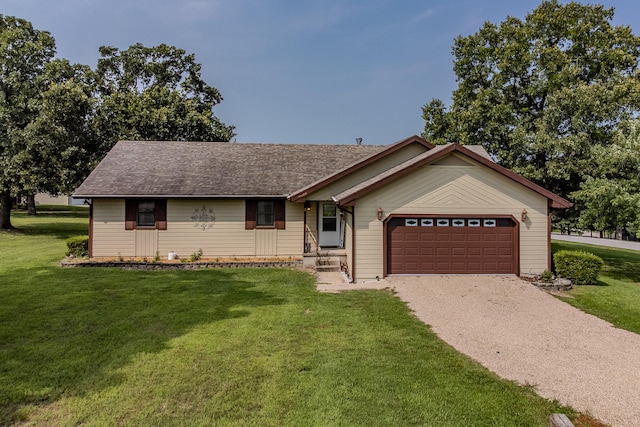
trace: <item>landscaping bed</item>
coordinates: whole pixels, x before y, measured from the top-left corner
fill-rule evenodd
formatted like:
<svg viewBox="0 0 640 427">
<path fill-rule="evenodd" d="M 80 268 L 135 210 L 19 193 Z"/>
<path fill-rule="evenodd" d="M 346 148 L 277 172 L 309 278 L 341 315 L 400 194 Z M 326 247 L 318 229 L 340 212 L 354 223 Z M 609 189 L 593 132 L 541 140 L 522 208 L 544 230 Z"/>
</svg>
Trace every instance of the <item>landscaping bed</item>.
<svg viewBox="0 0 640 427">
<path fill-rule="evenodd" d="M 302 259 L 295 259 L 291 258 L 283 259 L 263 258 L 251 259 L 203 259 L 196 261 L 166 260 L 154 261 L 150 261 L 142 259 L 120 260 L 116 259 L 88 259 L 66 258 L 59 264 L 63 267 L 68 268 L 97 267 L 113 267 L 131 270 L 190 270 L 220 268 L 271 268 L 294 267 L 302 266 Z"/>
</svg>

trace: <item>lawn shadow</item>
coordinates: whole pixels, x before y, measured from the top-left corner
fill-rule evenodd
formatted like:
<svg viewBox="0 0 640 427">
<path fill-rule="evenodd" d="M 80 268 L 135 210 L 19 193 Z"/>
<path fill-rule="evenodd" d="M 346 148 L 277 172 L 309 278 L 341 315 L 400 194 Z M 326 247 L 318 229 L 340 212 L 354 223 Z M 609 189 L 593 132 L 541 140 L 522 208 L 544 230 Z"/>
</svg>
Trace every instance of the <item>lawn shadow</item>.
<svg viewBox="0 0 640 427">
<path fill-rule="evenodd" d="M 88 216 L 88 212 L 76 211 L 63 212 L 53 211 L 45 211 L 38 214 L 36 222 L 32 221 L 33 217 L 29 217 L 26 213 L 22 212 L 12 213 L 13 224 L 14 228 L 10 230 L 3 230 L 2 233 L 8 233 L 16 235 L 33 236 L 53 236 L 59 239 L 66 239 L 72 235 L 87 235 L 89 226 Z M 30 219 L 26 223 L 22 223 L 23 220 Z"/>
<path fill-rule="evenodd" d="M 22 406 L 52 403 L 62 396 L 84 395 L 118 383 L 123 380 L 112 373 L 130 362 L 135 354 L 159 352 L 168 348 L 170 340 L 183 335 L 201 325 L 251 315 L 253 307 L 284 304 L 285 298 L 260 289 L 255 275 L 244 275 L 241 270 L 173 271 L 124 271 L 117 269 L 70 269 L 61 274 L 59 267 L 40 268 L 14 270 L 0 275 L 0 283 L 6 284 L 0 290 L 0 367 L 0 425 L 11 424 Z M 23 276 L 20 284 L 10 285 L 15 274 Z"/>
</svg>

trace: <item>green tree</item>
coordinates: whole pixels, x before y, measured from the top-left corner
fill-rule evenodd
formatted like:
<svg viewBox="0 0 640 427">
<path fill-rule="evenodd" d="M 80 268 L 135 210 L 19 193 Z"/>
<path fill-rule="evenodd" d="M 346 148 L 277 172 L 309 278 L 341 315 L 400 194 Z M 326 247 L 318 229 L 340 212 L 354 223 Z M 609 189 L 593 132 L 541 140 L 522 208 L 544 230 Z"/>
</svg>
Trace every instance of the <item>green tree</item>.
<svg viewBox="0 0 640 427">
<path fill-rule="evenodd" d="M 454 64 L 458 85 L 449 108 L 436 98 L 422 107 L 425 124 L 423 136 L 435 143 L 456 142 L 482 145 L 501 164 L 565 197 L 574 192 L 590 173 L 594 147 L 608 145 L 620 122 L 640 113 L 640 77 L 638 71 L 638 60 L 640 56 L 640 38 L 634 35 L 629 27 L 611 26 L 614 10 L 595 5 L 584 5 L 574 2 L 563 5 L 555 0 L 545 1 L 522 20 L 510 16 L 498 26 L 488 22 L 475 34 L 456 38 L 453 48 Z"/>
<path fill-rule="evenodd" d="M 45 81 L 42 77 L 48 64 L 55 55 L 55 43 L 53 38 L 48 32 L 35 29 L 28 21 L 10 16 L 0 15 L 0 229 L 12 229 L 10 218 L 11 196 L 21 190 L 22 176 L 29 173 L 29 164 L 25 157 L 22 133 L 26 127 L 38 114 L 38 101 L 42 92 L 46 89 Z"/>
<path fill-rule="evenodd" d="M 136 44 L 123 51 L 113 47 L 100 47 L 101 56 L 96 71 L 97 88 L 96 92 L 97 104 L 94 128 L 100 147 L 100 153 L 104 154 L 120 139 L 145 140 L 176 140 L 229 141 L 234 135 L 234 126 L 225 125 L 215 115 L 212 108 L 223 100 L 219 91 L 201 79 L 201 65 L 195 61 L 195 56 L 181 49 L 163 44 L 155 47 L 146 47 L 140 44 Z"/>
<path fill-rule="evenodd" d="M 95 138 L 92 129 L 95 101 L 92 95 L 93 82 L 91 68 L 83 65 L 71 65 L 67 60 L 54 60 L 47 65 L 43 77 L 47 79 L 46 89 L 41 93 L 36 116 L 17 136 L 23 149 L 22 156 L 23 162 L 30 164 L 29 172 L 20 175 L 20 189 L 27 194 L 43 192 L 53 195 L 70 194 L 88 174 L 92 165 L 98 160 Z"/>
<path fill-rule="evenodd" d="M 640 123 L 637 119 L 629 122 L 622 123 L 620 130 L 614 135 L 611 145 L 594 147 L 591 174 L 571 196 L 580 206 L 579 226 L 586 229 L 611 232 L 624 229 L 637 234 L 640 230 Z"/>
</svg>

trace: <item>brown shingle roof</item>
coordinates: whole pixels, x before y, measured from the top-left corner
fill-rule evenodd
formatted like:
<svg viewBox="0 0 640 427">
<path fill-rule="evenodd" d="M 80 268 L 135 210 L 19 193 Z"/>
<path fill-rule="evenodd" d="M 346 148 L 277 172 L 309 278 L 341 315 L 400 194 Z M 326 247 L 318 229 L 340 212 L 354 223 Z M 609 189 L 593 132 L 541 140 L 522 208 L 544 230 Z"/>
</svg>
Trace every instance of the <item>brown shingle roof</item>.
<svg viewBox="0 0 640 427">
<path fill-rule="evenodd" d="M 75 192 L 74 197 L 153 196 L 195 197 L 216 196 L 283 196 L 314 182 L 320 177 L 329 175 L 361 159 L 383 150 L 387 146 L 373 145 L 315 145 L 293 144 L 258 144 L 215 142 L 175 142 L 119 141 Z"/>
</svg>

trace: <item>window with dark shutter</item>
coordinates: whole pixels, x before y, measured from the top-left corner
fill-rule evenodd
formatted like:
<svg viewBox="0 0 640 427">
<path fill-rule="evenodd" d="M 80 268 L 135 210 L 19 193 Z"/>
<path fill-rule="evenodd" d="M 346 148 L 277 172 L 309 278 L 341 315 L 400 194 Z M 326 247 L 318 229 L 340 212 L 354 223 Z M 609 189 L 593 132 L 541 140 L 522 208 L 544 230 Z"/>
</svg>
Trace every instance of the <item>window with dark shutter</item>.
<svg viewBox="0 0 640 427">
<path fill-rule="evenodd" d="M 246 200 L 245 229 L 249 230 L 257 228 L 256 227 L 257 205 L 257 201 L 253 200 Z"/>
<path fill-rule="evenodd" d="M 274 208 L 275 222 L 274 224 L 276 229 L 285 229 L 285 210 L 286 204 L 285 200 L 275 200 L 274 203 Z"/>
<path fill-rule="evenodd" d="M 286 225 L 285 216 L 285 200 L 280 199 L 276 200 L 262 199 L 260 200 L 246 200 L 245 225 L 245 229 L 266 228 L 285 229 Z"/>
<path fill-rule="evenodd" d="M 156 200 L 155 205 L 155 228 L 159 230 L 167 230 L 167 200 Z"/>
<path fill-rule="evenodd" d="M 132 230 L 138 228 L 154 228 L 160 230 L 167 230 L 167 200 L 125 200 L 125 230 Z"/>
<path fill-rule="evenodd" d="M 125 200 L 125 230 L 133 230 L 136 228 L 138 203 L 136 200 Z"/>
</svg>

